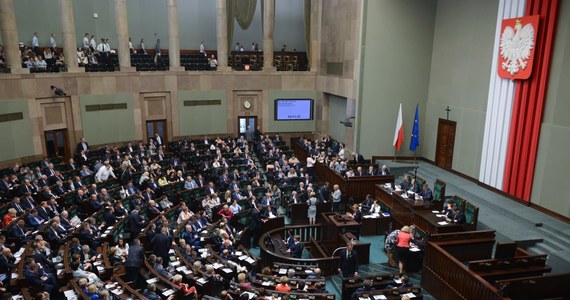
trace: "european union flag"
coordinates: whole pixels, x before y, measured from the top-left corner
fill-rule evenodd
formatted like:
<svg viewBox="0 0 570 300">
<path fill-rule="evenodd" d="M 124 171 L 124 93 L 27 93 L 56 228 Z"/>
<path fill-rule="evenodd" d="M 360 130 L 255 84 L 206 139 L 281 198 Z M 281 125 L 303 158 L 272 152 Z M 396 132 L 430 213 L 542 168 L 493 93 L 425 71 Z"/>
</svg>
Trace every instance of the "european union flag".
<svg viewBox="0 0 570 300">
<path fill-rule="evenodd" d="M 415 151 L 418 146 L 420 145 L 419 142 L 419 104 L 417 104 L 415 113 L 415 117 L 413 127 L 411 140 L 410 145 L 410 151 Z"/>
</svg>

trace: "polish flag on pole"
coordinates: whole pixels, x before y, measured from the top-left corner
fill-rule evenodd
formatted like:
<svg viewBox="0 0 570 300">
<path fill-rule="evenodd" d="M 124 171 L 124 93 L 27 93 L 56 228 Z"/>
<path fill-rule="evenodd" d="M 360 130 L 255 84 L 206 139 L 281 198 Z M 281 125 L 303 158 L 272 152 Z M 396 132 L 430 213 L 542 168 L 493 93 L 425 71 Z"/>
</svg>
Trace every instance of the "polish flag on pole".
<svg viewBox="0 0 570 300">
<path fill-rule="evenodd" d="M 399 151 L 402 144 L 403 144 L 404 138 L 403 120 L 402 115 L 402 104 L 400 103 L 398 116 L 394 136 L 393 145 L 396 149 L 396 151 Z"/>
</svg>

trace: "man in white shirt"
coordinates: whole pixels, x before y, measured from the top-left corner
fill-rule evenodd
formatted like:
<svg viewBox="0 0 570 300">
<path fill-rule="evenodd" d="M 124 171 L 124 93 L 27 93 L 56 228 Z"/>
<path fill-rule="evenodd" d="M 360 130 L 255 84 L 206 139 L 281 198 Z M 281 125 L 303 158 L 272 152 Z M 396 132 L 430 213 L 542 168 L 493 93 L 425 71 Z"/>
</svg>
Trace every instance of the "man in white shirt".
<svg viewBox="0 0 570 300">
<path fill-rule="evenodd" d="M 95 176 L 96 181 L 99 182 L 105 181 L 110 178 L 108 177 L 116 178 L 115 173 L 114 175 L 113 169 L 110 165 L 109 161 L 105 161 L 103 166 L 99 168 Z"/>
<path fill-rule="evenodd" d="M 255 42 L 252 42 L 251 49 L 251 51 L 256 51 Z"/>
<path fill-rule="evenodd" d="M 53 49 L 51 50 L 55 50 L 56 47 L 55 34 L 53 33 L 52 32 L 49 40 L 49 47 Z"/>
<path fill-rule="evenodd" d="M 213 69 L 216 69 L 218 64 L 218 62 L 214 55 L 215 54 L 212 54 L 210 59 L 209 60 L 210 67 Z"/>
<path fill-rule="evenodd" d="M 95 35 L 91 35 L 91 37 L 88 47 L 89 48 L 90 46 L 91 50 L 95 52 L 97 48 L 97 41 L 96 43 Z"/>
<path fill-rule="evenodd" d="M 141 50 L 143 54 L 147 54 L 144 42 L 144 39 L 141 38 L 140 45 Z"/>
<path fill-rule="evenodd" d="M 132 42 L 131 36 L 130 38 L 129 36 L 128 44 L 130 53 L 133 54 L 137 53 L 136 52 L 133 47 Z"/>
<path fill-rule="evenodd" d="M 200 53 L 204 54 L 205 55 L 206 55 L 205 50 L 204 41 L 202 41 L 200 45 Z"/>
<path fill-rule="evenodd" d="M 38 32 L 34 32 L 34 35 L 32 39 L 32 50 L 37 54 L 35 55 L 40 55 L 41 53 L 39 49 L 39 43 Z"/>
<path fill-rule="evenodd" d="M 85 50 L 86 52 L 90 45 L 89 38 L 89 34 L 87 33 L 85 33 L 85 35 L 83 39 L 83 48 L 84 52 Z"/>
</svg>

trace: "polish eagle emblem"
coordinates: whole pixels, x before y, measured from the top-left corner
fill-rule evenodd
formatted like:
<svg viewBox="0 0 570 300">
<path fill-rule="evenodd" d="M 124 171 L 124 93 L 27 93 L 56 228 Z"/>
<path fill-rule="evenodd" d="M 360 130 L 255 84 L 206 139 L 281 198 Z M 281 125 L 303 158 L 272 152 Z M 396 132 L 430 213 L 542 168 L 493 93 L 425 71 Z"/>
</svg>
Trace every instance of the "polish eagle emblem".
<svg viewBox="0 0 570 300">
<path fill-rule="evenodd" d="M 532 17 L 521 18 L 504 20 L 500 43 L 499 76 L 511 79 L 527 79 L 530 75 L 532 68 L 532 60 L 534 53 L 536 38 L 536 33 L 538 22 L 538 16 L 530 16 Z M 535 21 L 527 19 L 535 17 Z"/>
</svg>

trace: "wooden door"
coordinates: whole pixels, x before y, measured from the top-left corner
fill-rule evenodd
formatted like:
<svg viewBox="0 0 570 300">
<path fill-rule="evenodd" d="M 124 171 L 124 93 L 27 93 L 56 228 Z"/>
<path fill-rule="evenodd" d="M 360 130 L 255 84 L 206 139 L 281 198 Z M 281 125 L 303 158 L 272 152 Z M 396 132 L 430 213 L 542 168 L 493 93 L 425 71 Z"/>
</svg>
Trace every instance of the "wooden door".
<svg viewBox="0 0 570 300">
<path fill-rule="evenodd" d="M 71 157 L 71 153 L 69 147 L 68 134 L 67 129 L 57 130 L 45 131 L 44 134 L 47 156 L 50 157 L 61 157 L 65 160 L 67 160 Z"/>
<path fill-rule="evenodd" d="M 155 138 L 155 134 L 158 133 L 158 134 L 162 140 L 162 144 L 165 145 L 167 144 L 167 124 L 166 120 L 155 120 L 146 122 L 147 136 L 148 139 L 152 138 L 154 139 Z"/>
<path fill-rule="evenodd" d="M 436 152 L 436 156 L 435 161 L 437 166 L 443 168 L 448 169 L 452 168 L 453 155 L 454 149 L 454 145 L 456 130 L 456 122 L 442 119 L 439 119 L 437 139 Z"/>
</svg>

